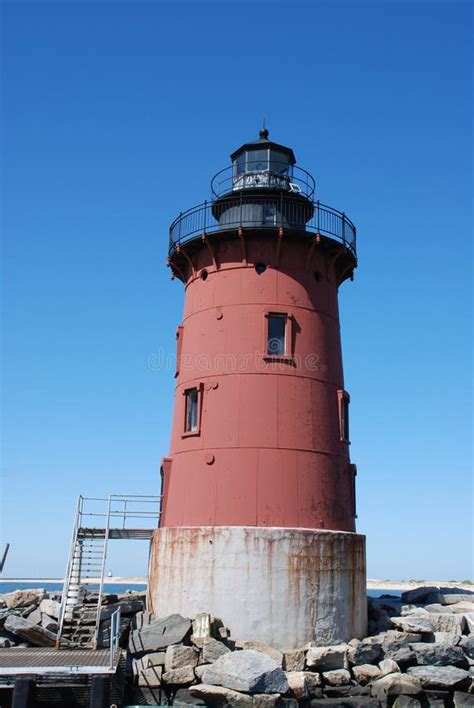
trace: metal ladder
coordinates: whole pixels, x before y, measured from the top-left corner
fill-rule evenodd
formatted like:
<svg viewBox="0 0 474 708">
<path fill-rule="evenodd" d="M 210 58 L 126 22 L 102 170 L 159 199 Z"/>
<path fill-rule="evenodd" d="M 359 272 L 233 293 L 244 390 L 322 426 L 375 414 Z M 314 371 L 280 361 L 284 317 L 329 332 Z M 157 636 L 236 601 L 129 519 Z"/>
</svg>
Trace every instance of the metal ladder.
<svg viewBox="0 0 474 708">
<path fill-rule="evenodd" d="M 86 498 L 79 495 L 67 567 L 63 588 L 56 646 L 60 648 L 78 648 L 97 649 L 97 645 L 100 626 L 104 577 L 108 543 L 110 539 L 150 539 L 158 523 L 161 509 L 161 496 L 148 497 L 137 495 L 111 495 L 107 498 Z M 142 522 L 139 527 L 128 528 L 127 523 L 131 519 L 146 520 L 146 525 Z M 98 584 L 98 592 L 86 593 L 86 585 L 94 582 Z M 92 525 L 96 523 L 100 518 L 100 526 Z M 97 503 L 102 507 L 97 512 Z"/>
</svg>

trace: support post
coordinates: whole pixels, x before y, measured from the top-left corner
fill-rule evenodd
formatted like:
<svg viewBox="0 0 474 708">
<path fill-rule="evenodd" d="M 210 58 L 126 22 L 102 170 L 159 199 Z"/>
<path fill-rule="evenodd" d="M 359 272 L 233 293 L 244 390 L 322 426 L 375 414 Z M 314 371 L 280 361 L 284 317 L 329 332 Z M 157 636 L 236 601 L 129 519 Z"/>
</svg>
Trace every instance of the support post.
<svg viewBox="0 0 474 708">
<path fill-rule="evenodd" d="M 93 675 L 91 683 L 91 691 L 89 708 L 109 708 L 110 682 L 110 677 L 103 675 Z"/>
<path fill-rule="evenodd" d="M 12 708 L 34 708 L 35 704 L 35 680 L 32 678 L 21 677 L 16 679 L 14 685 L 12 704 Z"/>
</svg>

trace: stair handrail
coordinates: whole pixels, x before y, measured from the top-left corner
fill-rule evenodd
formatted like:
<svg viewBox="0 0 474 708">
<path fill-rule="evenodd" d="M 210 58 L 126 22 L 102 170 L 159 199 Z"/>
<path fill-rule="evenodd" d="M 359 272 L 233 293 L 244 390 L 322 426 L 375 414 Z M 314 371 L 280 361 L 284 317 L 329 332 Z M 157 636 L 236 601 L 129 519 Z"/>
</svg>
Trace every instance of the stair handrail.
<svg viewBox="0 0 474 708">
<path fill-rule="evenodd" d="M 70 583 L 70 579 L 73 560 L 75 553 L 78 531 L 80 527 L 80 523 L 83 501 L 82 495 L 79 495 L 77 500 L 76 509 L 75 522 L 73 528 L 69 553 L 65 576 L 64 575 L 60 610 L 57 633 L 56 648 L 59 648 L 59 644 L 63 628 L 66 609 L 66 606 Z"/>
<path fill-rule="evenodd" d="M 101 571 L 99 582 L 99 592 L 96 616 L 95 629 L 95 633 L 93 643 L 94 648 L 97 648 L 99 630 L 100 626 L 100 619 L 102 604 L 102 597 L 104 581 L 105 567 L 110 526 L 110 516 L 112 499 L 112 495 L 109 494 L 108 499 L 105 532 L 103 552 L 102 556 Z"/>
<path fill-rule="evenodd" d="M 121 607 L 119 606 L 117 610 L 112 614 L 111 619 L 110 634 L 109 657 L 109 664 L 111 669 L 114 668 L 116 656 L 119 649 L 120 631 Z"/>
</svg>

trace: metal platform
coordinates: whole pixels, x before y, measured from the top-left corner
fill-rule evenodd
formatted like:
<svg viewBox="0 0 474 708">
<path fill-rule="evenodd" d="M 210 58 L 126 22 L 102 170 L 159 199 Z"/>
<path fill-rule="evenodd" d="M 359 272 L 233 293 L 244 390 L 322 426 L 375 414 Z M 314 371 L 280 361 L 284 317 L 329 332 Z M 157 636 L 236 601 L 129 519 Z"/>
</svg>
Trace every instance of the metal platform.
<svg viewBox="0 0 474 708">
<path fill-rule="evenodd" d="M 0 650 L 0 679 L 7 676 L 28 675 L 45 675 L 50 674 L 67 676 L 83 674 L 89 675 L 104 674 L 115 674 L 120 660 L 121 650 L 116 651 L 112 664 L 110 649 L 96 650 L 77 649 L 73 650 L 63 649 L 59 651 L 54 648 L 9 648 Z"/>
</svg>

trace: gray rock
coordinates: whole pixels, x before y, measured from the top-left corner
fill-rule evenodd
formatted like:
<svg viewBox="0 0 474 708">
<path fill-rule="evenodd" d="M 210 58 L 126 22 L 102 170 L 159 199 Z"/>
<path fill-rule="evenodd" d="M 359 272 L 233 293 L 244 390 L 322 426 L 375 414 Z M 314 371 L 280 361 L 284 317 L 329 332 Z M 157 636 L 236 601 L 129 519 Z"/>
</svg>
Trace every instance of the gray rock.
<svg viewBox="0 0 474 708">
<path fill-rule="evenodd" d="M 463 667 L 466 665 L 466 659 L 463 651 L 461 647 L 456 646 L 446 643 L 440 644 L 436 643 L 432 644 L 426 643 L 414 643 L 410 645 L 412 650 L 416 653 L 417 665 L 449 666 L 449 665 Z"/>
<path fill-rule="evenodd" d="M 228 634 L 221 619 L 213 616 L 207 613 L 198 613 L 194 619 L 192 625 L 192 642 L 201 649 L 203 640 L 207 638 L 226 639 Z"/>
<path fill-rule="evenodd" d="M 199 656 L 198 651 L 194 647 L 179 645 L 171 645 L 167 647 L 165 655 L 165 673 L 179 668 L 188 666 L 193 667 L 197 665 Z"/>
<path fill-rule="evenodd" d="M 42 624 L 42 613 L 38 606 L 28 617 L 28 621 L 32 623 L 33 624 Z"/>
<path fill-rule="evenodd" d="M 469 658 L 474 659 L 474 637 L 463 636 L 460 640 L 459 645 L 463 650 L 464 652 Z"/>
<path fill-rule="evenodd" d="M 354 665 L 358 665 L 376 663 L 379 661 L 383 653 L 381 644 L 363 644 L 361 643 L 355 647 L 350 648 L 347 653 L 347 656 L 350 664 Z"/>
<path fill-rule="evenodd" d="M 154 652 L 165 649 L 171 644 L 178 644 L 183 641 L 190 631 L 191 627 L 191 621 L 177 614 L 174 614 L 164 618 L 150 621 L 151 622 L 140 629 L 133 630 L 130 635 L 129 648 L 131 654 L 137 656 L 150 652 Z"/>
<path fill-rule="evenodd" d="M 253 708 L 275 708 L 278 704 L 279 706 L 280 694 L 254 694 L 252 704 Z"/>
<path fill-rule="evenodd" d="M 189 666 L 185 666 L 164 672 L 162 675 L 162 681 L 169 685 L 182 685 L 186 686 L 196 682 L 196 680 L 193 667 Z M 157 669 L 160 667 L 156 667 Z"/>
<path fill-rule="evenodd" d="M 305 671 L 306 679 L 309 692 L 310 696 L 314 696 L 318 697 L 320 693 L 322 682 L 321 674 L 314 672 L 309 671 Z"/>
<path fill-rule="evenodd" d="M 364 686 L 368 684 L 372 681 L 376 679 L 381 677 L 381 673 L 380 668 L 371 664 L 363 664 L 358 666 L 354 666 L 352 669 L 352 673 L 356 681 L 360 684 Z"/>
<path fill-rule="evenodd" d="M 240 640 L 235 641 L 235 649 L 254 650 L 266 654 L 275 660 L 280 667 L 284 666 L 283 665 L 283 652 L 268 645 L 262 642 L 253 640 L 246 641 Z"/>
<path fill-rule="evenodd" d="M 420 587 L 410 590 L 403 592 L 401 596 L 402 602 L 405 604 L 410 604 L 421 603 L 425 601 L 428 596 L 432 593 L 439 593 L 439 586 L 420 586 Z"/>
<path fill-rule="evenodd" d="M 460 688 L 469 681 L 469 672 L 459 668 L 450 666 L 443 667 L 439 666 L 419 666 L 407 668 L 407 674 L 418 679 L 424 689 L 449 689 Z"/>
<path fill-rule="evenodd" d="M 211 637 L 202 639 L 202 651 L 199 663 L 204 664 L 214 663 L 220 656 L 230 652 L 230 649 L 223 643 Z"/>
<path fill-rule="evenodd" d="M 462 635 L 465 624 L 465 615 L 456 613 L 429 613 L 429 617 L 433 625 L 433 629 L 430 631 L 437 632 L 447 632 L 456 635 Z"/>
<path fill-rule="evenodd" d="M 153 666 L 138 671 L 138 685 L 151 688 L 156 688 L 161 686 L 162 670 L 162 666 Z"/>
<path fill-rule="evenodd" d="M 144 661 L 146 661 L 146 666 L 164 666 L 165 662 L 166 654 L 165 652 L 151 652 L 153 653 L 146 654 L 143 658 Z"/>
<path fill-rule="evenodd" d="M 286 676 L 289 686 L 292 695 L 299 700 L 304 700 L 310 697 L 310 693 L 307 681 L 306 672 L 302 671 L 290 671 L 286 672 Z"/>
<path fill-rule="evenodd" d="M 420 681 L 417 677 L 399 673 L 392 673 L 377 680 L 371 685 L 371 692 L 372 696 L 382 699 L 388 696 L 397 696 L 402 694 L 407 695 L 418 695 L 422 689 Z"/>
<path fill-rule="evenodd" d="M 323 672 L 322 676 L 324 685 L 335 686 L 343 686 L 351 684 L 351 675 L 349 671 L 345 669 L 336 669 L 325 672 Z"/>
<path fill-rule="evenodd" d="M 465 621 L 465 625 L 467 629 L 467 633 L 470 634 L 474 634 L 474 612 L 468 612 L 463 615 Z"/>
<path fill-rule="evenodd" d="M 408 647 L 402 647 L 392 652 L 386 652 L 386 657 L 392 660 L 398 664 L 403 671 L 405 671 L 407 667 L 416 665 L 417 661 L 415 652 Z"/>
<path fill-rule="evenodd" d="M 181 706 L 179 707 L 194 705 L 201 706 L 205 706 L 206 704 L 203 699 L 198 697 L 191 694 L 189 688 L 180 688 L 175 691 L 173 699 L 173 706 Z"/>
<path fill-rule="evenodd" d="M 205 669 L 202 675 L 202 683 L 222 686 L 233 690 L 251 693 L 286 693 L 289 689 L 288 681 L 283 671 L 276 661 L 268 655 L 252 650 L 243 650 L 235 652 L 231 652 L 220 657 L 216 662 Z"/>
<path fill-rule="evenodd" d="M 336 645 L 324 647 L 309 647 L 306 657 L 307 668 L 316 668 L 321 672 L 347 668 L 347 653 L 351 647 L 345 643 L 340 645 Z"/>
<path fill-rule="evenodd" d="M 410 696 L 404 695 L 400 695 L 402 696 L 398 696 L 393 704 L 392 708 L 420 708 L 421 704 L 419 700 Z"/>
<path fill-rule="evenodd" d="M 431 632 L 435 631 L 435 624 L 432 618 L 436 616 L 426 612 L 423 614 L 413 614 L 403 617 L 392 617 L 391 620 L 395 627 L 407 632 L 422 633 Z"/>
<path fill-rule="evenodd" d="M 0 602 L 10 609 L 27 607 L 31 605 L 37 606 L 43 599 L 46 595 L 45 589 L 24 589 L 1 595 L 0 596 Z"/>
<path fill-rule="evenodd" d="M 399 666 L 395 660 L 388 658 L 380 662 L 378 665 L 381 673 L 381 677 L 393 673 L 399 673 L 400 671 Z"/>
<path fill-rule="evenodd" d="M 286 671 L 304 671 L 305 665 L 306 649 L 299 649 L 289 650 L 284 652 L 283 666 Z"/>
<path fill-rule="evenodd" d="M 49 599 L 45 598 L 40 602 L 39 607 L 42 613 L 43 613 L 54 619 L 59 619 L 60 613 L 60 607 L 61 609 L 60 603 L 54 600 Z"/>
<path fill-rule="evenodd" d="M 311 708 L 317 708 L 321 705 L 321 708 L 380 708 L 380 704 L 379 700 L 365 696 L 360 697 L 354 696 L 349 697 L 339 698 L 331 698 L 313 699 L 310 703 Z"/>
<path fill-rule="evenodd" d="M 454 693 L 454 708 L 472 708 L 474 705 L 474 695 L 468 693 L 456 691 Z"/>
<path fill-rule="evenodd" d="M 53 633 L 53 634 L 57 634 L 58 629 L 58 625 L 56 621 L 48 616 L 49 615 L 42 614 L 41 623 L 41 627 Z M 29 617 L 27 621 L 31 621 Z"/>
<path fill-rule="evenodd" d="M 51 647 L 55 646 L 56 640 L 56 634 L 28 621 L 28 620 L 15 615 L 10 615 L 5 622 L 4 626 L 6 630 L 18 637 L 20 637 L 35 646 L 42 646 Z"/>
<path fill-rule="evenodd" d="M 238 707 L 253 706 L 253 702 L 252 697 L 228 688 L 215 685 L 199 684 L 199 685 L 190 687 L 189 691 L 192 696 L 200 698 L 205 702 L 205 705 L 214 706 L 236 706 Z"/>
</svg>

